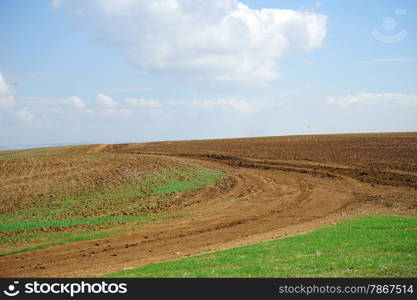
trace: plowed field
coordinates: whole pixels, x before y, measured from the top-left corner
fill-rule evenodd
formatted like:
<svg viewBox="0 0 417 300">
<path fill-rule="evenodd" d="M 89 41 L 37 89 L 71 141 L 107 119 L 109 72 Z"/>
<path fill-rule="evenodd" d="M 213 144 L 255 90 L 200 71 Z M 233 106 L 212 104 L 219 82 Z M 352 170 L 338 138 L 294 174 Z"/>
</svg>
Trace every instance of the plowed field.
<svg viewBox="0 0 417 300">
<path fill-rule="evenodd" d="M 154 262 L 178 258 L 308 231 L 354 216 L 386 214 L 417 215 L 417 133 L 390 133 L 386 134 L 363 134 L 277 137 L 147 143 L 139 144 L 93 145 L 0 152 L 0 253 L 0 277 L 44 277 L 95 276 Z"/>
</svg>

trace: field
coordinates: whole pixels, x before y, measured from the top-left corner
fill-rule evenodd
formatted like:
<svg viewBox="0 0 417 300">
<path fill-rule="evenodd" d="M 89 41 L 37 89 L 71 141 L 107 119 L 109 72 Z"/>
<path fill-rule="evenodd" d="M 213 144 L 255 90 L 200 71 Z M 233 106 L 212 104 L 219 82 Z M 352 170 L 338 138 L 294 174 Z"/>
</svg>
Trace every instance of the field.
<svg viewBox="0 0 417 300">
<path fill-rule="evenodd" d="M 417 133 L 391 133 L 387 134 L 362 134 L 276 137 L 127 144 L 74 146 L 10 151 L 0 151 L 0 277 L 100 276 L 106 273 L 121 276 L 218 276 L 267 276 L 416 276 L 415 255 L 417 251 L 416 239 L 417 193 Z M 347 255 L 340 246 L 340 238 L 330 238 L 330 234 L 343 236 L 355 245 Z M 404 217 L 381 217 L 343 223 L 348 218 L 383 215 L 408 216 Z M 380 250 L 374 260 L 366 256 L 371 248 Z M 293 236 L 337 223 L 342 224 L 303 235 Z M 202 253 L 210 254 L 178 260 L 185 257 Z M 328 267 L 336 261 L 340 268 Z M 160 264 L 150 264 L 168 260 L 177 260 Z M 274 268 L 265 268 L 268 263 L 274 263 Z M 270 255 L 279 249 L 281 255 Z M 227 267 L 215 267 L 224 262 Z"/>
<path fill-rule="evenodd" d="M 417 261 L 415 257 L 417 246 L 417 218 L 385 216 L 383 217 L 369 217 L 345 221 L 329 228 L 319 229 L 311 233 L 265 242 L 256 243 L 249 245 L 183 259 L 153 264 L 105 275 L 111 277 L 194 277 L 291 277 L 360 277 L 364 276 L 381 277 L 417 277 Z"/>
</svg>

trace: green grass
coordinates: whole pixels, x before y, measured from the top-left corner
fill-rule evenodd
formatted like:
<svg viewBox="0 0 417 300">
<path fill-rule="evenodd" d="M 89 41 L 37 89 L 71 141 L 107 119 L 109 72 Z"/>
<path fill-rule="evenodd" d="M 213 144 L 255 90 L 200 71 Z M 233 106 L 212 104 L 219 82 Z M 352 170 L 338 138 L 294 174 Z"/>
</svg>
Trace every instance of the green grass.
<svg viewBox="0 0 417 300">
<path fill-rule="evenodd" d="M 54 241 L 49 242 L 37 245 L 32 247 L 28 247 L 16 250 L 4 252 L 1 252 L 0 255 L 1 256 L 11 255 L 31 251 L 43 249 L 52 246 L 57 245 L 61 245 L 68 242 L 84 241 L 85 240 L 96 239 L 109 237 L 112 235 L 109 233 L 105 233 L 107 232 L 97 233 L 91 234 L 76 235 L 72 234 L 68 234 L 62 233 L 62 237 Z"/>
<path fill-rule="evenodd" d="M 144 197 L 150 195 L 162 195 L 172 193 L 187 191 L 196 190 L 205 187 L 211 187 L 221 178 L 225 176 L 224 173 L 209 171 L 201 169 L 197 169 L 192 172 L 185 172 L 187 173 L 177 175 L 175 179 L 171 180 L 167 184 L 153 187 L 147 192 L 142 193 L 140 196 Z"/>
<path fill-rule="evenodd" d="M 92 239 L 101 234 L 111 236 L 128 231 L 126 228 L 130 226 L 137 226 L 153 222 L 157 222 L 182 215 L 184 213 L 175 211 L 165 212 L 157 210 L 158 206 L 170 202 L 173 194 L 214 186 L 218 180 L 224 177 L 224 173 L 192 166 L 183 168 L 167 170 L 162 172 L 147 174 L 133 180 L 116 185 L 109 185 L 99 189 L 87 190 L 80 194 L 48 195 L 34 201 L 35 205 L 12 213 L 0 216 L 0 248 L 14 248 L 19 246 L 24 248 L 11 251 L 0 253 L 1 256 L 30 251 L 45 248 L 50 246 L 79 240 Z M 39 231 L 40 229 L 57 228 L 61 229 L 73 226 L 88 226 L 83 229 L 72 228 L 70 232 Z M 109 232 L 108 227 L 120 226 L 120 230 Z"/>
<path fill-rule="evenodd" d="M 195 190 L 212 186 L 225 174 L 201 169 L 188 169 L 186 170 L 173 170 L 146 177 L 137 182 L 132 182 L 117 186 L 111 185 L 99 190 L 87 191 L 80 195 L 74 195 L 55 197 L 45 196 L 45 199 L 38 200 L 39 205 L 18 211 L 14 213 L 0 216 L 0 232 L 15 232 L 25 230 L 34 230 L 53 227 L 67 227 L 77 225 L 96 225 L 100 224 L 133 221 L 142 219 L 145 215 L 136 213 L 142 208 L 152 208 L 164 201 L 169 201 L 169 194 Z"/>
<path fill-rule="evenodd" d="M 417 217 L 380 216 L 356 219 L 342 222 L 332 227 L 317 230 L 311 233 L 265 242 L 257 243 L 242 247 L 171 261 L 143 266 L 106 275 L 106 277 L 417 277 Z"/>
<path fill-rule="evenodd" d="M 0 241 L 4 246 L 9 244 L 13 245 L 17 244 L 21 246 L 29 244 L 29 246 L 9 251 L 0 252 L 0 256 L 4 256 L 42 249 L 56 245 L 61 245 L 65 243 L 110 237 L 128 232 L 134 227 L 141 226 L 146 224 L 162 222 L 166 220 L 182 216 L 184 213 L 180 211 L 173 211 L 171 212 L 164 212 L 148 214 L 140 216 L 132 216 L 132 218 L 125 218 L 123 224 L 107 223 L 108 227 L 102 228 L 82 228 L 71 231 L 43 232 L 38 232 L 27 234 L 21 234 L 10 236 L 1 237 Z M 34 242 L 38 245 L 33 246 Z"/>
<path fill-rule="evenodd" d="M 112 223 L 133 221 L 140 220 L 146 217 L 146 215 L 142 215 L 136 216 L 119 216 L 115 217 L 111 216 L 98 217 L 80 218 L 76 218 L 60 220 L 29 221 L 22 221 L 6 223 L 0 223 L 0 231 L 5 232 L 15 232 L 25 230 L 35 230 L 43 228 L 62 227 L 68 227 L 78 225 L 95 225 L 107 223 Z"/>
</svg>

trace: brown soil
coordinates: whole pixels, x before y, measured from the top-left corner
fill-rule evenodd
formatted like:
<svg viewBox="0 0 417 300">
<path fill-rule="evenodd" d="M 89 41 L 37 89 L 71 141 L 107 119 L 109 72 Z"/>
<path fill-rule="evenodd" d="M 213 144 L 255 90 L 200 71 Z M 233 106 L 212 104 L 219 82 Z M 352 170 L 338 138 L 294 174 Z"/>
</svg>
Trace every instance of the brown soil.
<svg viewBox="0 0 417 300">
<path fill-rule="evenodd" d="M 93 153 L 107 152 L 120 153 L 144 153 L 153 154 L 151 158 L 157 161 L 160 156 L 175 156 L 186 162 L 194 163 L 228 172 L 231 177 L 214 188 L 182 196 L 199 199 L 183 209 L 185 215 L 157 224 L 150 224 L 135 228 L 124 235 L 112 238 L 71 243 L 31 252 L 0 257 L 0 277 L 22 277 L 37 276 L 44 277 L 93 276 L 150 263 L 187 256 L 308 231 L 354 216 L 384 214 L 417 215 L 417 133 L 398 133 L 392 134 L 341 135 L 194 141 L 74 147 L 78 151 Z"/>
<path fill-rule="evenodd" d="M 11 213 L 19 210 L 32 207 L 48 200 L 52 201 L 57 197 L 64 195 L 78 195 L 88 190 L 102 188 L 111 184 L 116 185 L 147 174 L 181 166 L 172 159 L 162 159 L 157 157 L 132 155 L 113 153 L 98 153 L 92 150 L 99 146 L 92 146 L 88 147 L 72 147 L 70 152 L 63 152 L 64 148 L 60 151 L 51 153 L 46 150 L 44 154 L 38 150 L 26 150 L 5 159 L 0 154 L 0 214 Z"/>
</svg>

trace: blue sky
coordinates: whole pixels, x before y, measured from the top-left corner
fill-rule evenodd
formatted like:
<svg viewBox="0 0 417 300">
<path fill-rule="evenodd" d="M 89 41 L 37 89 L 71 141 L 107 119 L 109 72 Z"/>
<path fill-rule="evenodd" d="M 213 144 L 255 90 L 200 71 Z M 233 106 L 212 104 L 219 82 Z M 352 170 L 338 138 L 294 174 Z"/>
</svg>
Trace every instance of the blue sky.
<svg viewBox="0 0 417 300">
<path fill-rule="evenodd" d="M 36 144 L 136 142 L 149 141 L 299 134 L 400 131 L 417 131 L 417 1 L 300 1 L 168 0 L 143 1 L 139 0 L 38 1 L 2 0 L 0 6 L 0 147 L 17 147 Z"/>
</svg>

